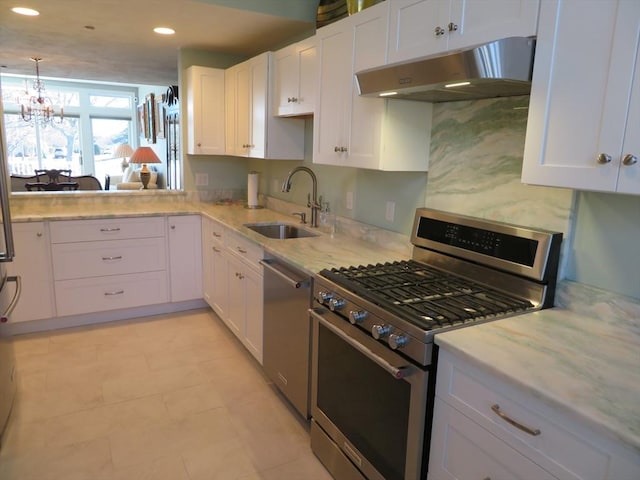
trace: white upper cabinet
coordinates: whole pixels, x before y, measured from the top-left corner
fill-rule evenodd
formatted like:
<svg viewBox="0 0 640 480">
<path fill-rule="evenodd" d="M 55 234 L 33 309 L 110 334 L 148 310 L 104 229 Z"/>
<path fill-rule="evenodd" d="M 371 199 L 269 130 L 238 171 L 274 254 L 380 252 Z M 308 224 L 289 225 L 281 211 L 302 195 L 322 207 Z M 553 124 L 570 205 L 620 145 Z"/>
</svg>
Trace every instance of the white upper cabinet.
<svg viewBox="0 0 640 480">
<path fill-rule="evenodd" d="M 614 1 L 549 0 L 542 3 L 526 138 L 522 182 L 527 183 L 599 191 L 640 194 L 640 164 L 636 161 L 640 154 L 640 2 L 624 0 Z"/>
<path fill-rule="evenodd" d="M 318 64 L 316 38 L 315 36 L 297 43 L 288 46 L 274 53 L 274 113 L 279 116 L 309 115 L 314 113 L 316 97 Z"/>
<path fill-rule="evenodd" d="M 187 153 L 193 155 L 223 155 L 225 151 L 225 77 L 224 70 L 197 66 L 193 66 L 185 69 L 185 78 L 187 105 Z"/>
<path fill-rule="evenodd" d="M 449 50 L 460 49 L 508 37 L 519 36 L 536 36 L 539 0 L 395 0 L 390 2 L 390 23 L 388 57 L 388 62 L 393 63 L 443 53 Z"/>
<path fill-rule="evenodd" d="M 314 125 L 314 163 L 394 171 L 427 171 L 431 120 L 431 105 L 423 102 L 399 101 L 359 96 L 354 72 L 385 64 L 389 14 L 389 2 L 384 2 L 321 29 L 317 32 L 320 63 L 320 80 Z"/>
<path fill-rule="evenodd" d="M 271 91 L 273 70 L 271 52 L 266 52 L 225 70 L 226 96 L 226 153 L 230 155 L 257 158 L 284 159 L 295 159 L 300 160 L 304 158 L 304 119 L 274 117 L 272 113 Z"/>
</svg>

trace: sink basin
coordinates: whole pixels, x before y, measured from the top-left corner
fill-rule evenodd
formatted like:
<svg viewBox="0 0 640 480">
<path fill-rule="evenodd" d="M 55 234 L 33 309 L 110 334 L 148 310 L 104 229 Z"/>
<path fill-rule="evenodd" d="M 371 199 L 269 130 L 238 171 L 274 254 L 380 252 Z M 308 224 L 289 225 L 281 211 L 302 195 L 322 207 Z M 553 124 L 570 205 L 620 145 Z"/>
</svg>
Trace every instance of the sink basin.
<svg viewBox="0 0 640 480">
<path fill-rule="evenodd" d="M 282 223 L 262 223 L 258 224 L 245 224 L 244 226 L 266 237 L 274 239 L 288 239 L 295 238 L 314 237 L 319 235 L 317 234 L 292 224 Z"/>
</svg>

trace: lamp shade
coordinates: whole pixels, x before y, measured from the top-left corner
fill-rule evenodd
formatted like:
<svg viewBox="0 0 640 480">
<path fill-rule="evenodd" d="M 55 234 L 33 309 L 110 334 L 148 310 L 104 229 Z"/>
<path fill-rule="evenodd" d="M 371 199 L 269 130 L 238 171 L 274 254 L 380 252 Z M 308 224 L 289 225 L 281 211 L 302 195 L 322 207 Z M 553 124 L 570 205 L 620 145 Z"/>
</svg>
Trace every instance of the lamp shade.
<svg viewBox="0 0 640 480">
<path fill-rule="evenodd" d="M 133 154 L 133 150 L 129 144 L 119 144 L 116 149 L 114 153 L 115 158 L 116 157 L 129 157 Z"/>
<path fill-rule="evenodd" d="M 134 151 L 129 160 L 130 163 L 138 164 L 161 163 L 161 161 L 151 147 L 141 146 L 143 147 L 139 147 Z"/>
</svg>

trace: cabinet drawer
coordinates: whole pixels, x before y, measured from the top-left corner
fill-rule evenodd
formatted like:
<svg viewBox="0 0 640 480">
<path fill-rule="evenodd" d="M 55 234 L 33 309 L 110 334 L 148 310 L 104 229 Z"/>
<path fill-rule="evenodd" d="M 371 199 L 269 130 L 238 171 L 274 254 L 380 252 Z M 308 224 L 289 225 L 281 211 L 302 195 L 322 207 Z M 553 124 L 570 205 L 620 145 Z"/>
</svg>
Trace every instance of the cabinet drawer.
<svg viewBox="0 0 640 480">
<path fill-rule="evenodd" d="M 259 245 L 234 232 L 228 231 L 226 233 L 225 242 L 227 249 L 242 258 L 254 268 L 259 269 L 259 261 L 263 259 L 263 248 Z"/>
<path fill-rule="evenodd" d="M 123 239 L 154 237 L 165 236 L 165 222 L 164 217 L 138 217 L 132 218 L 85 220 L 57 221 L 50 223 L 51 243 L 59 243 Z"/>
<path fill-rule="evenodd" d="M 462 414 L 448 405 L 440 399 L 436 397 L 432 433 L 432 440 L 429 464 L 429 480 L 475 480 L 479 479 L 528 480 L 554 480 L 552 476 L 527 458 Z"/>
<path fill-rule="evenodd" d="M 546 408 L 531 395 L 526 395 L 482 370 L 463 363 L 445 351 L 440 349 L 436 395 L 486 429 L 526 455 L 558 478 L 579 479 L 606 479 L 611 457 L 609 453 L 586 441 L 589 435 L 577 425 L 568 422 L 550 409 Z M 515 426 L 491 408 L 495 406 L 499 406 L 499 412 L 519 424 L 532 430 L 539 430 L 539 434 L 533 435 Z"/>
<path fill-rule="evenodd" d="M 220 224 L 214 221 L 211 221 L 208 234 L 210 236 L 209 239 L 216 243 L 220 246 L 224 245 L 226 233 L 226 228 Z"/>
<path fill-rule="evenodd" d="M 166 271 L 144 273 L 59 281 L 55 281 L 57 311 L 60 316 L 72 315 L 142 306 L 169 302 Z"/>
<path fill-rule="evenodd" d="M 161 237 L 130 240 L 118 240 L 72 243 L 52 244 L 54 279 L 58 280 L 135 273 L 162 270 L 166 270 L 166 262 L 165 239 Z"/>
</svg>

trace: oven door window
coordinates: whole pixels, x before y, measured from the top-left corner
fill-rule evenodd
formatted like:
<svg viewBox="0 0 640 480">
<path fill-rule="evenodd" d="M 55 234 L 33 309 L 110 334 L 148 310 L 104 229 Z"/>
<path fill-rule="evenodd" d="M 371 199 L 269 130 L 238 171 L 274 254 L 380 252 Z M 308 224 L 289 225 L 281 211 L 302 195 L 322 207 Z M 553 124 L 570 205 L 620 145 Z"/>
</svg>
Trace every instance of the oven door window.
<svg viewBox="0 0 640 480">
<path fill-rule="evenodd" d="M 326 328 L 320 325 L 318 343 L 317 405 L 350 441 L 387 480 L 402 480 L 404 475 L 407 446 L 407 439 L 411 394 L 411 386 L 407 381 L 395 379 L 386 371 L 352 347 Z"/>
</svg>

